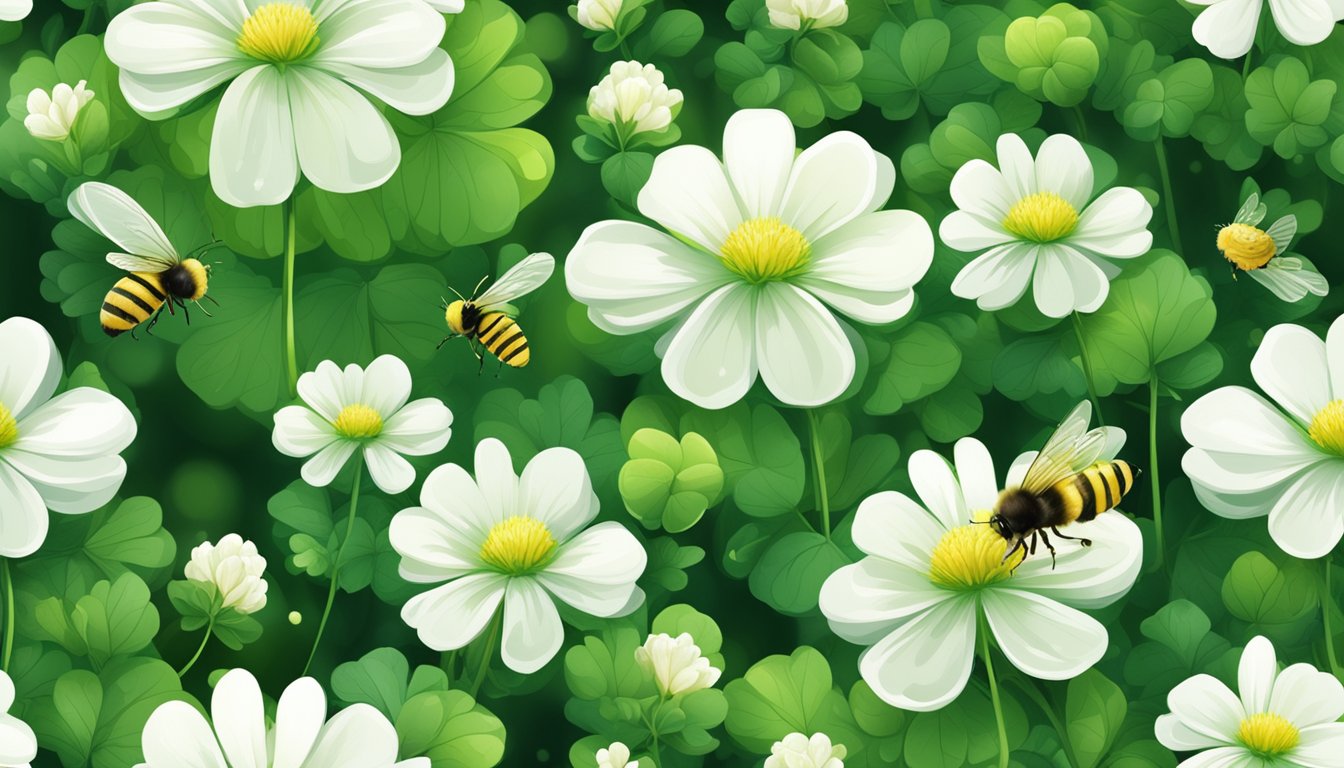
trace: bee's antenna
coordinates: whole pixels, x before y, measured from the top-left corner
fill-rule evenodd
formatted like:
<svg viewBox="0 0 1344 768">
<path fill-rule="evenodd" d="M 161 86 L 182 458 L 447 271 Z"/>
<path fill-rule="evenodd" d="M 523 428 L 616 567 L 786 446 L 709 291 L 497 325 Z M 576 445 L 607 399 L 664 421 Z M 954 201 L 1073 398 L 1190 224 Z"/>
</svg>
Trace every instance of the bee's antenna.
<svg viewBox="0 0 1344 768">
<path fill-rule="evenodd" d="M 474 289 L 473 288 L 472 296 L 473 300 L 479 293 L 480 289 L 485 283 L 489 278 L 489 274 L 483 276 Z"/>
<path fill-rule="evenodd" d="M 448 286 L 450 291 L 452 291 L 460 300 L 464 301 L 468 301 L 463 295 L 454 288 L 452 286 Z"/>
</svg>

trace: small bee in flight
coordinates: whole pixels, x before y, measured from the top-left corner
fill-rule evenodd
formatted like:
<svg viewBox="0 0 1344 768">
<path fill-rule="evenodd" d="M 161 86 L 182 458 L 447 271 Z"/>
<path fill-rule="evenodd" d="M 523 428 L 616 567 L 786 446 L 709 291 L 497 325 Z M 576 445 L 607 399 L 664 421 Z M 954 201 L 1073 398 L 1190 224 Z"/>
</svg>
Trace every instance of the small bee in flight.
<svg viewBox="0 0 1344 768">
<path fill-rule="evenodd" d="M 554 272 L 554 258 L 548 253 L 534 253 L 524 259 L 507 272 L 483 293 L 477 294 L 488 277 L 481 280 L 469 299 L 454 291 L 459 299 L 445 305 L 445 318 L 451 334 L 439 343 L 438 349 L 453 338 L 466 337 L 483 370 L 485 356 L 476 347 L 475 341 L 503 364 L 520 369 L 530 361 L 530 353 L 527 339 L 514 317 L 518 311 L 509 302 L 538 289 Z"/>
<path fill-rule="evenodd" d="M 109 252 L 106 258 L 109 263 L 129 273 L 118 281 L 106 295 L 100 310 L 100 324 L 106 335 L 113 337 L 134 329 L 153 316 L 147 328 L 151 332 L 165 308 L 173 315 L 177 306 L 183 309 L 189 323 L 186 302 L 193 302 L 208 316 L 199 303 L 206 295 L 210 268 L 194 257 L 182 258 L 159 226 L 147 212 L 126 193 L 115 187 L 97 182 L 88 182 L 77 188 L 68 200 L 69 211 L 82 223 L 111 240 L 125 252 Z"/>
<path fill-rule="evenodd" d="M 1059 425 L 1029 467 L 1021 485 L 1006 489 L 1000 494 L 988 525 L 1008 542 L 1003 561 L 1022 549 L 1022 561 L 1035 552 L 1038 535 L 1051 554 L 1053 570 L 1056 552 L 1046 532 L 1047 528 L 1062 540 L 1079 540 L 1083 547 L 1091 546 L 1092 540 L 1065 535 L 1057 529 L 1075 522 L 1086 522 L 1117 506 L 1132 487 L 1141 471 L 1124 461 L 1105 458 L 1113 456 L 1125 439 L 1123 429 L 1102 427 L 1088 431 L 1092 409 L 1089 401 L 1082 401 Z"/>
</svg>

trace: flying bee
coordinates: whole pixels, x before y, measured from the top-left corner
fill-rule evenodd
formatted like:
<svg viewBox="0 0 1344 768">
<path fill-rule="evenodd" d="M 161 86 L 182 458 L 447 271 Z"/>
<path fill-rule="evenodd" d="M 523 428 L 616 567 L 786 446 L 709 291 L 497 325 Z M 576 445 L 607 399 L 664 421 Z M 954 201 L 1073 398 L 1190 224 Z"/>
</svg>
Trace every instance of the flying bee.
<svg viewBox="0 0 1344 768">
<path fill-rule="evenodd" d="M 1077 522 L 1087 522 L 1114 508 L 1133 487 L 1140 471 L 1125 461 L 1111 459 L 1124 441 L 1123 429 L 1102 427 L 1088 431 L 1092 409 L 1089 401 L 1083 401 L 1061 422 L 1029 467 L 1021 485 L 1006 489 L 1000 494 L 988 523 L 1008 544 L 1002 561 L 1006 561 L 1019 550 L 1023 550 L 1022 561 L 1035 552 L 1038 535 L 1051 554 L 1053 570 L 1056 552 L 1045 529 L 1065 540 L 1078 540 L 1083 547 L 1091 546 L 1092 540 L 1062 534 L 1058 528 Z"/>
<path fill-rule="evenodd" d="M 82 223 L 109 239 L 125 252 L 109 252 L 106 258 L 109 263 L 129 273 L 117 281 L 105 297 L 100 309 L 100 324 L 106 334 L 113 337 L 134 329 L 149 319 L 147 330 L 152 330 L 165 308 L 173 315 L 179 306 L 190 323 L 186 302 L 192 302 L 208 316 L 199 302 L 206 297 L 210 267 L 195 257 L 214 245 L 209 245 L 187 258 L 181 256 L 152 217 L 128 195 L 115 187 L 97 182 L 88 182 L 75 189 L 68 201 L 69 210 Z"/>
<path fill-rule="evenodd" d="M 439 349 L 449 340 L 460 337 L 467 338 L 483 370 L 485 355 L 477 348 L 476 344 L 505 364 L 519 369 L 530 361 L 530 351 L 526 336 L 514 317 L 518 312 L 509 302 L 538 289 L 554 272 L 554 258 L 548 253 L 533 253 L 510 269 L 483 293 L 478 293 L 488 277 L 482 279 L 469 299 L 454 291 L 459 299 L 445 305 L 445 318 L 451 334 L 438 344 Z"/>
<path fill-rule="evenodd" d="M 1259 228 L 1269 211 L 1257 192 L 1252 192 L 1243 203 L 1232 223 L 1219 228 L 1216 241 L 1218 249 L 1232 266 L 1234 280 L 1239 270 L 1263 285 L 1282 301 L 1297 302 L 1309 294 L 1325 296 L 1330 288 L 1328 282 L 1311 263 L 1298 255 L 1286 253 L 1298 231 L 1298 221 L 1293 213 L 1281 216 L 1265 229 Z"/>
</svg>

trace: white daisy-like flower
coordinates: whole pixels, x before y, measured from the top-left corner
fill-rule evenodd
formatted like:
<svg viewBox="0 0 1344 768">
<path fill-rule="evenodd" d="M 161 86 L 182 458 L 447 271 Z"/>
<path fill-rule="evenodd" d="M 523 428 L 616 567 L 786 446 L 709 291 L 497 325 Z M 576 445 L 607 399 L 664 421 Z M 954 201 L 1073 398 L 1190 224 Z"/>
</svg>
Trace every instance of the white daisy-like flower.
<svg viewBox="0 0 1344 768">
<path fill-rule="evenodd" d="M 628 747 L 620 742 L 614 742 L 607 748 L 599 749 L 596 754 L 596 768 L 639 768 L 639 760 L 630 760 L 631 753 Z"/>
<path fill-rule="evenodd" d="M 668 128 L 683 104 L 683 93 L 677 89 L 670 89 L 665 85 L 663 74 L 652 64 L 643 65 L 633 60 L 613 63 L 608 74 L 590 90 L 587 105 L 589 117 L 611 124 L 623 138 L 627 138 L 636 134 L 659 132 Z"/>
<path fill-rule="evenodd" d="M 187 579 L 212 586 L 217 590 L 224 608 L 231 608 L 242 614 L 252 614 L 265 606 L 268 586 L 263 576 L 267 561 L 258 552 L 254 543 L 243 539 L 237 533 L 225 535 L 216 545 L 206 541 L 191 550 L 190 560 L 185 567 L 184 574 Z"/>
<path fill-rule="evenodd" d="M 94 92 L 86 88 L 87 81 L 81 79 L 73 88 L 66 83 L 57 83 L 50 93 L 40 88 L 33 89 L 27 97 L 26 106 L 29 114 L 24 118 L 24 125 L 31 135 L 38 139 L 61 142 L 67 139 L 80 112 L 95 96 Z"/>
<path fill-rule="evenodd" d="M 424 756 L 398 762 L 399 741 L 395 728 L 380 711 L 367 704 L 354 704 L 328 719 L 326 695 L 318 682 L 308 676 L 291 683 L 280 696 L 275 712 L 274 725 L 268 729 L 262 693 L 255 677 L 243 668 L 225 673 L 213 690 L 210 721 L 193 706 L 183 701 L 169 701 L 157 707 L 144 726 L 141 742 L 145 761 L 136 768 L 306 768 L 430 768 L 430 759 Z"/>
<path fill-rule="evenodd" d="M 810 737 L 795 731 L 772 745 L 770 756 L 765 759 L 764 768 L 844 768 L 843 758 L 848 754 L 846 748 L 839 744 L 833 745 L 828 735 L 817 732 Z"/>
<path fill-rule="evenodd" d="M 575 10 L 576 18 L 579 24 L 587 29 L 598 32 L 613 31 L 625 0 L 578 0 Z"/>
<path fill-rule="evenodd" d="M 690 634 L 683 632 L 674 638 L 666 633 L 651 634 L 642 646 L 635 651 L 635 657 L 640 666 L 653 675 L 659 691 L 667 697 L 712 688 L 723 672 L 711 664 L 708 658 L 704 657 Z"/>
<path fill-rule="evenodd" d="M 119 454 L 134 440 L 137 428 L 131 413 L 120 400 L 98 389 L 80 387 L 55 395 L 63 372 L 62 360 L 48 331 L 31 319 L 16 317 L 0 322 L 0 557 L 24 557 L 40 548 L 48 532 L 48 510 L 66 514 L 89 513 L 107 504 L 118 491 L 126 474 L 126 464 Z"/>
<path fill-rule="evenodd" d="M 36 737 L 32 729 L 27 724 L 8 713 L 15 700 L 15 689 L 12 679 L 4 671 L 0 669 L 0 768 L 30 768 L 30 762 L 36 758 L 38 746 Z"/>
<path fill-rule="evenodd" d="M 566 261 L 566 280 L 572 297 L 588 305 L 591 321 L 608 332 L 625 335 L 671 324 L 659 345 L 664 380 L 674 393 L 704 408 L 723 408 L 744 397 L 759 374 L 775 397 L 790 405 L 815 406 L 833 400 L 848 388 L 856 372 L 855 352 L 834 311 L 864 323 L 885 324 L 904 316 L 914 304 L 913 285 L 928 271 L 934 249 L 929 225 L 917 214 L 904 210 L 878 211 L 892 193 L 896 173 L 892 162 L 853 132 L 834 132 L 795 157 L 795 133 L 786 115 L 776 110 L 741 110 L 727 122 L 722 162 L 706 147 L 679 146 L 660 153 L 638 199 L 639 210 L 669 232 L 628 221 L 602 221 L 587 228 Z"/>
<path fill-rule="evenodd" d="M 1260 200 L 1258 193 L 1252 193 L 1243 203 L 1232 223 L 1220 228 L 1217 237 L 1217 246 L 1227 260 L 1239 270 L 1247 274 L 1284 301 L 1293 302 L 1299 301 L 1309 293 L 1319 296 L 1327 295 L 1329 288 L 1328 282 L 1310 263 L 1297 256 L 1285 255 L 1297 230 L 1297 218 L 1291 214 L 1280 217 L 1264 231 L 1258 226 L 1267 214 L 1267 208 Z"/>
<path fill-rule="evenodd" d="M 843 25 L 848 20 L 848 9 L 846 0 L 766 0 L 766 6 L 770 23 L 774 27 L 794 30 L 805 29 L 819 29 Z"/>
<path fill-rule="evenodd" d="M 393 517 L 389 533 L 392 545 L 401 556 L 400 574 L 410 582 L 429 584 L 448 582 L 410 599 L 400 615 L 428 647 L 441 651 L 460 649 L 476 638 L 502 609 L 500 656 L 510 669 L 526 674 L 537 671 L 553 658 L 563 643 L 564 633 L 555 598 L 584 613 L 603 618 L 626 615 L 643 603 L 644 595 L 635 583 L 644 570 L 648 557 L 638 540 L 618 522 L 606 522 L 584 529 L 598 513 L 598 502 L 581 456 L 568 448 L 550 448 L 536 455 L 517 476 L 505 444 L 492 438 L 481 441 L 475 451 L 475 479 L 456 463 L 440 466 L 427 477 L 421 491 L 421 506 L 402 510 Z"/>
<path fill-rule="evenodd" d="M 968 160 L 955 174 L 949 191 L 958 208 L 942 221 L 939 235 L 948 246 L 967 253 L 989 249 L 964 267 L 953 281 L 952 292 L 959 297 L 976 300 L 980 309 L 994 311 L 1013 305 L 1033 286 L 1035 303 L 1043 314 L 1058 319 L 1074 311 L 1093 312 L 1101 306 L 1109 293 L 1109 281 L 1121 271 L 1110 259 L 1131 259 L 1145 254 L 1152 245 L 1152 234 L 1146 229 L 1153 209 L 1135 188 L 1113 187 L 1093 200 L 1093 167 L 1079 141 L 1061 133 L 1046 138 L 1034 159 L 1024 141 L 1015 134 L 1004 134 L 997 141 L 998 169 L 981 159 Z"/>
<path fill-rule="evenodd" d="M 1325 341 L 1307 329 L 1293 324 L 1276 325 L 1266 333 L 1251 363 L 1251 375 L 1269 399 L 1243 386 L 1220 387 L 1195 401 L 1182 415 L 1182 432 L 1192 447 L 1183 457 L 1182 466 L 1203 506 L 1222 516 L 1235 519 L 1268 516 L 1268 530 L 1277 545 L 1295 558 L 1318 558 L 1330 553 L 1344 535 L 1344 320 L 1343 316 L 1332 323 Z"/>
<path fill-rule="evenodd" d="M 1259 635 L 1246 645 L 1239 664 L 1238 682 L 1239 696 L 1212 675 L 1200 674 L 1183 681 L 1168 694 L 1167 703 L 1172 712 L 1159 716 L 1155 724 L 1156 737 L 1165 747 L 1178 752 L 1200 752 L 1179 764 L 1183 768 L 1336 768 L 1344 755 L 1344 723 L 1337 722 L 1344 713 L 1344 686 L 1334 676 L 1301 662 L 1279 671 L 1273 643 Z"/>
<path fill-rule="evenodd" d="M 868 556 L 833 573 L 823 585 L 819 604 L 833 631 L 846 640 L 867 646 L 858 663 L 862 677 L 884 701 L 906 710 L 929 711 L 944 707 L 962 692 L 971 674 L 980 616 L 1007 659 L 1024 673 L 1041 679 L 1062 680 L 1079 675 L 1101 658 L 1109 642 L 1105 626 L 1081 610 L 1106 606 L 1123 596 L 1132 586 L 1141 567 L 1142 543 L 1139 528 L 1121 513 L 1112 511 L 1068 528 L 1069 535 L 1093 540 L 1088 548 L 1064 541 L 1053 564 L 1050 555 L 1029 558 L 1014 570 L 1015 559 L 1005 562 L 1005 539 L 986 525 L 971 522 L 987 520 L 1000 489 L 989 452 L 980 441 L 965 437 L 954 445 L 955 470 L 939 454 L 923 449 L 910 456 L 909 474 L 923 505 L 896 491 L 881 492 L 864 500 L 856 513 L 852 540 Z M 1020 455 L 1007 472 L 1006 488 L 1020 485 L 1036 453 Z"/>
<path fill-rule="evenodd" d="M 31 13 L 33 6 L 33 0 L 0 0 L 0 21 L 19 21 L 25 18 Z"/>
<path fill-rule="evenodd" d="M 322 189 L 346 194 L 378 187 L 392 175 L 400 161 L 400 146 L 390 124 L 366 93 L 402 112 L 414 115 L 432 114 L 447 102 L 455 80 L 452 62 L 440 46 L 446 19 L 423 0 L 163 0 L 132 5 L 110 22 L 105 41 L 108 56 L 120 69 L 121 90 L 133 108 L 152 119 L 160 118 L 225 83 L 229 83 L 220 101 L 210 148 L 210 177 L 215 192 L 224 202 L 241 207 L 280 204 L 289 198 L 301 174 Z"/>
<path fill-rule="evenodd" d="M 401 493 L 415 481 L 415 470 L 403 456 L 431 455 L 443 449 L 451 435 L 452 414 L 438 398 L 423 398 L 408 403 L 412 384 L 409 369 L 398 357 L 382 354 L 365 369 L 353 363 L 342 369 L 331 361 L 322 361 L 315 370 L 298 377 L 297 392 L 306 405 L 287 406 L 276 413 L 273 446 L 288 457 L 313 457 L 302 466 L 301 475 L 308 484 L 319 487 L 329 485 L 356 450 L 360 450 L 373 480 L 386 493 Z"/>
<path fill-rule="evenodd" d="M 1188 0 L 1192 5 L 1207 6 L 1194 22 L 1192 30 L 1195 40 L 1222 59 L 1236 59 L 1248 53 L 1254 42 L 1265 2 L 1269 5 L 1274 24 L 1285 39 L 1295 44 L 1305 46 L 1314 45 L 1328 38 L 1336 20 L 1344 19 L 1344 0 Z"/>
</svg>

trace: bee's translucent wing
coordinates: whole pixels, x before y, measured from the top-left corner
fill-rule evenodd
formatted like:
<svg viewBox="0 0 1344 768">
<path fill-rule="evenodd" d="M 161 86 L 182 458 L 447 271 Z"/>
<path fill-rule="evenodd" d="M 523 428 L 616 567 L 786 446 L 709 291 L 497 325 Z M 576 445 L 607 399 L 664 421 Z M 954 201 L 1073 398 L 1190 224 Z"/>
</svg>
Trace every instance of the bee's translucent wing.
<svg viewBox="0 0 1344 768">
<path fill-rule="evenodd" d="M 1243 204 L 1241 208 L 1234 219 L 1234 223 L 1247 224 L 1253 226 L 1258 225 L 1263 219 L 1267 212 L 1267 207 L 1260 202 L 1260 198 L 1258 193 L 1252 193 Z"/>
<path fill-rule="evenodd" d="M 1087 431 L 1091 415 L 1091 403 L 1084 400 L 1062 421 L 1030 466 L 1023 480 L 1022 487 L 1029 492 L 1038 493 L 1094 463 L 1108 450 L 1116 451 L 1123 440 L 1122 432 L 1117 440 L 1117 430 L 1103 428 Z"/>
<path fill-rule="evenodd" d="M 1273 240 L 1277 253 L 1282 253 L 1286 251 L 1297 231 L 1297 221 L 1295 215 L 1290 214 L 1280 218 L 1266 230 L 1266 234 Z"/>
<path fill-rule="evenodd" d="M 483 309 L 490 309 L 498 307 L 535 290 L 547 281 L 553 272 L 555 264 L 552 255 L 545 253 L 533 253 L 503 275 L 474 301 Z"/>
<path fill-rule="evenodd" d="M 1301 300 L 1309 293 L 1319 296 L 1327 295 L 1329 288 L 1328 281 L 1314 269 L 1297 257 L 1285 256 L 1273 258 L 1264 268 L 1248 271 L 1250 276 L 1268 289 L 1281 300 L 1291 303 Z"/>
<path fill-rule="evenodd" d="M 108 262 L 128 271 L 163 271 L 180 262 L 181 258 L 161 228 L 145 210 L 128 195 L 116 187 L 98 182 L 86 182 L 76 189 L 68 198 L 68 208 L 78 220 L 114 242 L 125 253 L 108 253 Z"/>
</svg>

